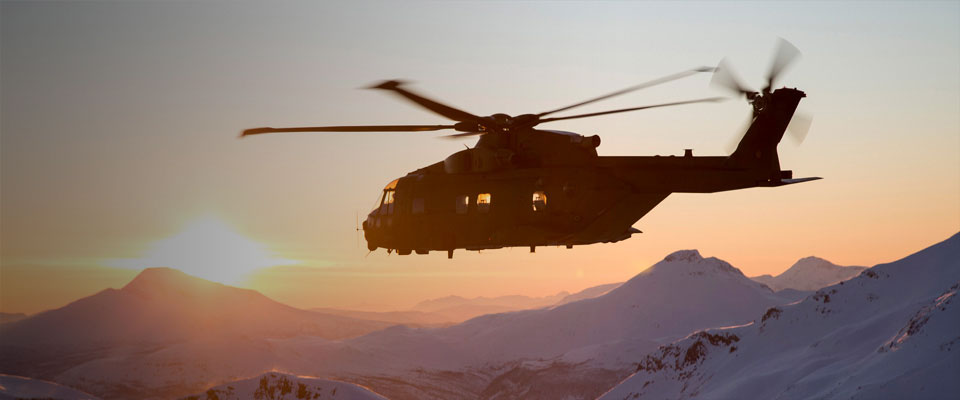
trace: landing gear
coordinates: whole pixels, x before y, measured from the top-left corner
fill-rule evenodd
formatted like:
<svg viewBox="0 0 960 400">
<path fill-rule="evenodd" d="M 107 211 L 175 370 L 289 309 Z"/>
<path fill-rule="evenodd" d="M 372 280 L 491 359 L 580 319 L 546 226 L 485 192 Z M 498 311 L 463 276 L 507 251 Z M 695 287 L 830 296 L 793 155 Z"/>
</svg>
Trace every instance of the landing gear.
<svg viewBox="0 0 960 400">
<path fill-rule="evenodd" d="M 530 246 L 530 253 L 535 253 L 536 246 Z"/>
<path fill-rule="evenodd" d="M 410 255 L 412 251 L 409 249 L 398 249 L 397 251 L 398 255 L 403 255 L 401 256 Z"/>
<path fill-rule="evenodd" d="M 416 254 L 420 255 L 424 255 L 429 254 L 429 250 L 417 249 L 419 250 L 415 250 Z"/>
<path fill-rule="evenodd" d="M 571 244 L 569 244 L 567 245 L 566 246 L 567 249 L 572 249 L 573 247 L 573 245 Z"/>
<path fill-rule="evenodd" d="M 447 257 L 448 259 L 452 259 L 453 258 L 453 254 L 454 250 L 448 250 L 447 253 Z"/>
</svg>

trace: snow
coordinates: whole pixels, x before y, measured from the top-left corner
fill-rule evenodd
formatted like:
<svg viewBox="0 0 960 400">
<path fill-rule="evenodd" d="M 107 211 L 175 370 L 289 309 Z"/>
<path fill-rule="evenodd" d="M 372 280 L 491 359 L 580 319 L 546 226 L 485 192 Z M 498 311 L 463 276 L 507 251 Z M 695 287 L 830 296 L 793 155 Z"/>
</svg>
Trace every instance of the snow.
<svg viewBox="0 0 960 400">
<path fill-rule="evenodd" d="M 422 301 L 414 306 L 411 310 L 442 316 L 448 321 L 461 322 L 482 315 L 547 307 L 556 304 L 570 294 L 566 292 L 560 292 L 552 296 L 534 297 L 515 295 L 492 297 L 484 297 L 466 298 L 459 296 L 450 296 Z"/>
<path fill-rule="evenodd" d="M 576 293 L 566 296 L 556 304 L 560 305 L 582 300 L 598 297 L 607 293 L 623 284 L 622 282 L 600 285 L 588 288 Z"/>
<path fill-rule="evenodd" d="M 10 375 L 0 374 L 0 400 L 13 399 L 42 399 L 69 400 L 79 400 L 98 399 L 91 395 L 56 383 L 23 377 Z"/>
<path fill-rule="evenodd" d="M 602 399 L 646 398 L 697 399 L 760 398 L 795 399 L 821 398 L 886 399 L 940 399 L 954 397 L 960 390 L 960 317 L 960 304 L 955 299 L 960 282 L 960 233 L 945 241 L 896 262 L 876 266 L 847 281 L 824 288 L 798 303 L 772 308 L 759 315 L 756 321 L 746 326 L 700 331 L 640 358 L 637 372 L 604 395 Z"/>
<path fill-rule="evenodd" d="M 122 290 L 109 290 L 59 309 L 1 327 L 5 340 L 0 345 L 2 370 L 52 379 L 109 398 L 173 398 L 274 370 L 359 383 L 392 398 L 591 398 L 624 381 L 607 396 L 649 394 L 656 398 L 751 398 L 862 397 L 911 394 L 906 388 L 933 391 L 934 378 L 946 379 L 957 372 L 960 346 L 956 294 L 960 277 L 956 237 L 945 243 L 897 262 L 874 267 L 855 278 L 820 290 L 797 302 L 798 290 L 777 292 L 750 279 L 728 263 L 692 250 L 678 251 L 603 295 L 550 307 L 481 316 L 451 327 L 433 328 L 393 326 L 356 337 L 331 336 L 323 327 L 356 329 L 355 320 L 291 308 L 258 294 L 164 271 L 151 271 L 153 279 L 136 280 Z M 95 333 L 112 339 L 104 349 L 92 346 Z M 70 326 L 75 332 L 43 332 L 65 326 Z M 40 347 L 26 339 L 32 333 Z M 627 380 L 638 364 L 644 367 Z M 54 343 L 61 353 L 45 347 Z M 131 335 L 138 340 L 119 340 Z"/>
<path fill-rule="evenodd" d="M 751 279 L 765 284 L 775 291 L 781 291 L 785 289 L 791 289 L 803 291 L 813 291 L 854 277 L 866 268 L 858 266 L 838 266 L 824 259 L 810 256 L 799 260 L 785 272 L 775 277 L 768 275 L 757 276 Z"/>
<path fill-rule="evenodd" d="M 0 324 L 14 322 L 27 318 L 27 315 L 23 313 L 12 313 L 0 312 Z"/>
<path fill-rule="evenodd" d="M 396 326 L 353 339 L 332 341 L 305 335 L 265 340 L 253 338 L 182 342 L 147 352 L 130 349 L 75 366 L 57 376 L 58 381 L 74 383 L 95 392 L 122 395 L 113 389 L 121 382 L 171 395 L 186 387 L 199 392 L 207 382 L 223 382 L 227 377 L 249 376 L 274 368 L 317 376 L 336 376 L 373 385 L 401 385 L 427 391 L 421 397 L 459 390 L 482 391 L 488 385 L 506 385 L 490 389 L 508 393 L 536 382 L 519 382 L 515 379 L 534 379 L 543 384 L 561 379 L 556 374 L 567 374 L 565 388 L 580 387 L 583 393 L 599 393 L 625 376 L 635 360 L 662 344 L 696 329 L 747 322 L 768 307 L 789 302 L 721 260 L 701 257 L 696 251 L 684 251 L 673 255 L 603 296 L 549 308 L 488 315 L 443 329 L 424 329 Z M 522 360 L 544 360 L 544 364 L 525 363 L 509 367 Z M 593 376 L 590 381 L 576 382 L 577 376 Z M 453 382 L 447 374 L 456 371 L 459 381 Z"/>
<path fill-rule="evenodd" d="M 271 372 L 255 377 L 231 382 L 211 388 L 200 394 L 185 397 L 184 400 L 201 400 L 206 399 L 229 400 L 258 400 L 262 399 L 279 400 L 309 399 L 322 400 L 386 400 L 386 398 L 358 385 L 332 380 L 296 376 L 277 372 Z"/>
<path fill-rule="evenodd" d="M 470 365 L 480 360 L 490 363 L 500 363 L 520 359 L 540 359 L 560 357 L 571 351 L 571 359 L 590 360 L 602 365 L 623 366 L 628 360 L 617 359 L 620 354 L 633 348 L 651 349 L 659 338 L 677 338 L 693 330 L 714 326 L 743 323 L 770 306 L 788 302 L 763 285 L 750 280 L 730 264 L 715 258 L 702 258 L 696 250 L 675 253 L 604 296 L 561 305 L 552 308 L 485 315 L 451 327 L 432 330 L 393 328 L 348 341 L 346 345 L 361 351 L 392 355 L 407 360 L 419 360 L 422 367 L 447 368 Z"/>
<path fill-rule="evenodd" d="M 385 322 L 368 321 L 301 310 L 276 302 L 255 291 L 236 288 L 193 277 L 176 270 L 165 268 L 148 268 L 120 290 L 108 289 L 69 304 L 61 308 L 41 313 L 17 322 L 3 324 L 0 328 L 6 344 L 28 343 L 60 346 L 66 344 L 76 348 L 91 348 L 139 343 L 163 344 L 201 337 L 219 338 L 225 336 L 266 337 L 289 337 L 306 334 L 335 339 L 360 335 L 392 325 Z"/>
</svg>

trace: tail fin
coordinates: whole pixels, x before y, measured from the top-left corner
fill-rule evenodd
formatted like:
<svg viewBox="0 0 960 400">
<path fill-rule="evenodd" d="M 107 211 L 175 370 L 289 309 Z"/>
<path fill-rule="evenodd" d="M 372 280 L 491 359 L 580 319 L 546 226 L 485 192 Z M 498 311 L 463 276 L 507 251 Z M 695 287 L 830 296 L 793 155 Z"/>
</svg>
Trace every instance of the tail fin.
<svg viewBox="0 0 960 400">
<path fill-rule="evenodd" d="M 778 181 L 782 179 L 777 151 L 777 147 L 800 101 L 805 95 L 802 91 L 795 89 L 782 88 L 769 93 L 759 94 L 752 100 L 755 110 L 755 118 L 735 150 L 728 158 L 728 164 L 740 168 L 758 169 L 764 172 L 768 179 Z"/>
</svg>

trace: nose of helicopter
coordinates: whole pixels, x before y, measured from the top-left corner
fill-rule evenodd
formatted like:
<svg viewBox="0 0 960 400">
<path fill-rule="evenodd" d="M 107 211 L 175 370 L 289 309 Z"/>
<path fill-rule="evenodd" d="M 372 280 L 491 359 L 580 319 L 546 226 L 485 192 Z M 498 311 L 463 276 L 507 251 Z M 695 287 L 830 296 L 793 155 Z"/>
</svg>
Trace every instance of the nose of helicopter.
<svg viewBox="0 0 960 400">
<path fill-rule="evenodd" d="M 373 251 L 379 247 L 374 243 L 374 238 L 376 235 L 376 227 L 374 221 L 376 210 L 373 210 L 362 223 L 362 229 L 364 233 L 364 238 L 367 243 L 368 250 Z"/>
</svg>

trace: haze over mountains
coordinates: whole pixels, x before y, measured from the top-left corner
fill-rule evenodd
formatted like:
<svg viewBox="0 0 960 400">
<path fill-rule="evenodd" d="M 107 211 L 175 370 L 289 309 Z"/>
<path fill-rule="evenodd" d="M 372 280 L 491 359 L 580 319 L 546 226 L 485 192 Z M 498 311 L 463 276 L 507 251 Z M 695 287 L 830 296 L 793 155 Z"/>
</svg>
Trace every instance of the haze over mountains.
<svg viewBox="0 0 960 400">
<path fill-rule="evenodd" d="M 85 379 L 102 374 L 104 379 L 110 379 L 112 374 L 133 374 L 138 368 L 147 369 L 147 358 L 157 356 L 158 350 L 169 351 L 178 347 L 192 348 L 193 356 L 209 357 L 209 361 L 234 357 L 232 345 L 240 345 L 253 356 L 266 338 L 282 338 L 306 335 L 328 339 L 337 339 L 359 335 L 384 328 L 391 324 L 299 310 L 274 301 L 252 290 L 240 289 L 189 276 L 179 271 L 167 268 L 149 268 L 121 289 L 107 289 L 59 308 L 0 326 L 0 371 L 77 385 L 62 375 Z M 103 368 L 92 376 L 69 371 L 75 368 L 93 368 L 106 360 L 120 360 L 136 355 L 142 363 L 122 372 Z M 88 390 L 96 394 L 123 397 L 130 393 Z M 241 369 L 236 372 L 250 374 L 263 371 Z"/>
<path fill-rule="evenodd" d="M 563 291 L 551 296 L 537 297 L 518 295 L 467 298 L 460 296 L 449 296 L 421 301 L 409 310 L 380 312 L 349 310 L 330 308 L 313 308 L 312 311 L 363 319 L 401 324 L 417 327 L 440 327 L 462 322 L 482 315 L 548 307 L 582 299 L 596 297 L 605 293 L 621 283 L 607 285 L 602 285 L 588 288 L 574 294 Z"/>
<path fill-rule="evenodd" d="M 392 397 L 447 397 L 454 393 L 498 392 L 508 380 L 495 378 L 518 369 L 542 372 L 540 366 L 522 360 L 553 360 L 561 365 L 578 364 L 567 372 L 575 376 L 585 371 L 606 379 L 584 381 L 585 393 L 597 394 L 624 375 L 624 368 L 667 337 L 673 338 L 695 329 L 737 322 L 771 305 L 785 302 L 768 288 L 750 280 L 724 261 L 703 258 L 695 251 L 678 252 L 605 295 L 549 308 L 488 315 L 442 329 L 417 329 L 398 326 L 351 339 L 330 341 L 383 328 L 386 324 L 299 310 L 279 304 L 257 293 L 201 280 L 170 269 L 148 269 L 119 291 L 110 289 L 55 310 L 3 327 L 3 370 L 67 383 L 105 397 L 140 397 L 150 393 L 166 397 L 200 391 L 207 383 L 235 379 L 276 368 L 309 375 L 339 377 L 384 391 Z M 459 380 L 435 378 L 450 372 L 481 368 L 478 375 Z M 67 332 L 57 326 L 76 326 L 76 332 Z M 422 378 L 407 376 L 418 369 Z"/>
<path fill-rule="evenodd" d="M 545 307 L 553 305 L 559 302 L 570 294 L 564 291 L 551 296 L 539 297 L 532 297 L 520 295 L 514 295 L 494 297 L 484 297 L 466 298 L 459 296 L 450 296 L 422 301 L 414 306 L 411 310 L 441 315 L 452 321 L 461 322 L 481 315 Z"/>
<path fill-rule="evenodd" d="M 231 388 L 238 397 L 267 371 L 329 378 L 359 384 L 391 399 L 571 398 L 590 399 L 602 395 L 642 367 L 640 371 L 607 396 L 653 393 L 672 398 L 689 398 L 693 393 L 710 394 L 705 398 L 781 395 L 787 386 L 801 394 L 818 395 L 824 378 L 846 395 L 898 393 L 890 387 L 857 391 L 830 376 L 845 376 L 862 388 L 880 380 L 890 380 L 893 389 L 934 382 L 904 374 L 910 367 L 937 378 L 957 371 L 958 319 L 951 304 L 960 276 L 958 236 L 953 238 L 907 259 L 867 270 L 854 279 L 824 289 L 793 305 L 795 298 L 744 276 L 739 270 L 718 258 L 704 258 L 695 250 L 678 251 L 624 283 L 598 286 L 576 294 L 534 299 L 481 299 L 486 305 L 512 301 L 540 308 L 479 316 L 459 324 L 435 328 L 396 326 L 382 313 L 365 316 L 341 310 L 324 313 L 287 307 L 255 292 L 209 282 L 167 269 L 147 269 L 122 289 L 109 289 L 60 308 L 0 326 L 0 372 L 46 379 L 106 398 L 168 398 Z M 269 375 L 266 386 L 279 388 L 307 382 L 289 375 Z M 425 304 L 437 310 L 478 300 L 445 297 Z M 436 317 L 427 310 L 395 313 L 396 320 Z"/>
</svg>

